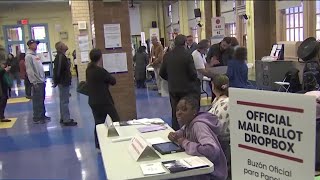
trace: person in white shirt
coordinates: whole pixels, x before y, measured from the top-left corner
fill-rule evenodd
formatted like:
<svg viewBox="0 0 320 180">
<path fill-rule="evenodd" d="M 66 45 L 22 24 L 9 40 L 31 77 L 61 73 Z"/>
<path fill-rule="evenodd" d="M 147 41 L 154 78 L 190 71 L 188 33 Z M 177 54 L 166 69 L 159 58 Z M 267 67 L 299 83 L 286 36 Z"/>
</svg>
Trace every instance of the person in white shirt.
<svg viewBox="0 0 320 180">
<path fill-rule="evenodd" d="M 192 56 L 194 61 L 195 67 L 196 68 L 199 80 L 202 81 L 203 77 L 203 76 L 212 77 L 212 73 L 206 69 L 206 59 L 205 54 L 206 54 L 209 47 L 209 41 L 207 40 L 201 40 L 197 46 L 197 48 L 194 52 L 193 50 Z"/>
</svg>

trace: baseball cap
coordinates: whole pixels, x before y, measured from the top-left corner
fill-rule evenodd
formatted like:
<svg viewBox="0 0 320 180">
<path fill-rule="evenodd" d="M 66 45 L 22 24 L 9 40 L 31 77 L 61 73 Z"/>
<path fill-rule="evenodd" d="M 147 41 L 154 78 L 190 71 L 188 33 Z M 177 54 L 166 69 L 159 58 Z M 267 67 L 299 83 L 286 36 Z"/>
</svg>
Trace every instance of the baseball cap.
<svg viewBox="0 0 320 180">
<path fill-rule="evenodd" d="M 39 44 L 40 42 L 36 40 L 34 40 L 32 39 L 28 41 L 27 44 L 29 46 L 34 43 Z"/>
</svg>

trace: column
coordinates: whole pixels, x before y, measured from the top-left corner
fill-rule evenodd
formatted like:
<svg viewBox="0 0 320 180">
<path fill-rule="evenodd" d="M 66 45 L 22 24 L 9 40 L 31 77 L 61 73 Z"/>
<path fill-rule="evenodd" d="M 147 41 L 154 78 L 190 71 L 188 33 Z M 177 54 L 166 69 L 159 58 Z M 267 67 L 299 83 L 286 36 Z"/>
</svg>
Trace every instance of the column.
<svg viewBox="0 0 320 180">
<path fill-rule="evenodd" d="M 112 74 L 116 79 L 118 83 L 114 86 L 110 87 L 110 90 L 114 100 L 116 108 L 120 116 L 121 120 L 128 120 L 136 118 L 136 99 L 134 86 L 133 69 L 131 43 L 130 27 L 128 27 L 130 23 L 129 16 L 128 1 L 114 2 L 91 1 L 92 5 L 90 11 L 94 28 L 95 40 L 96 48 L 101 49 L 103 54 L 118 53 L 126 53 L 127 57 L 127 62 L 128 72 Z M 105 49 L 104 24 L 120 24 L 121 30 L 121 39 L 122 47 L 115 49 Z"/>
<path fill-rule="evenodd" d="M 181 1 L 177 2 L 179 3 L 179 21 L 180 29 L 180 33 L 184 35 L 189 35 L 190 33 L 188 25 L 188 21 L 187 6 L 187 1 Z"/>
<path fill-rule="evenodd" d="M 254 20 L 254 1 L 246 1 L 246 13 L 249 18 L 247 21 L 247 46 L 248 56 L 247 58 L 249 63 L 254 63 L 255 59 L 255 37 Z"/>
<path fill-rule="evenodd" d="M 78 63 L 79 81 L 85 81 L 86 77 L 85 76 L 85 72 L 87 67 L 87 63 L 81 63 L 81 59 L 78 41 L 78 36 L 81 35 L 88 35 L 89 37 L 89 42 L 91 42 L 92 38 L 91 34 L 90 17 L 89 8 L 89 4 L 88 0 L 83 0 L 81 1 L 71 1 L 72 23 L 73 21 L 74 30 L 76 55 Z M 87 25 L 87 29 L 85 30 L 79 30 L 78 27 L 78 22 L 80 21 L 85 21 Z"/>
</svg>

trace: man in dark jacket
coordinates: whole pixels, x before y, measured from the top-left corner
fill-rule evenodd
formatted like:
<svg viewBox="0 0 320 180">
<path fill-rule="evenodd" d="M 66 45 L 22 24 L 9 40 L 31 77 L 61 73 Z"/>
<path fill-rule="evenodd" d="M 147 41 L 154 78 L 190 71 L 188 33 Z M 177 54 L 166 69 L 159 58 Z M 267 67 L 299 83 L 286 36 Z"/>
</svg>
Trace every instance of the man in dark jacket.
<svg viewBox="0 0 320 180">
<path fill-rule="evenodd" d="M 61 123 L 66 126 L 75 126 L 78 124 L 74 120 L 70 118 L 69 105 L 69 94 L 71 82 L 70 60 L 66 57 L 65 53 L 68 49 L 68 47 L 62 42 L 57 42 L 55 45 L 57 52 L 54 62 L 53 76 L 54 86 L 58 86 L 59 90 L 60 100 L 60 123 Z"/>
<path fill-rule="evenodd" d="M 186 40 L 186 36 L 182 35 L 178 35 L 175 39 L 175 48 L 167 53 L 164 57 L 164 61 L 161 67 L 160 72 L 160 76 L 164 79 L 168 81 L 168 87 L 170 96 L 170 100 L 172 109 L 172 128 L 175 130 L 181 129 L 179 125 L 176 118 L 176 107 L 181 98 L 191 95 L 195 96 L 199 101 L 200 105 L 200 87 L 201 83 L 197 76 L 197 71 L 196 71 L 193 59 L 190 53 L 189 54 L 185 47 Z"/>
</svg>

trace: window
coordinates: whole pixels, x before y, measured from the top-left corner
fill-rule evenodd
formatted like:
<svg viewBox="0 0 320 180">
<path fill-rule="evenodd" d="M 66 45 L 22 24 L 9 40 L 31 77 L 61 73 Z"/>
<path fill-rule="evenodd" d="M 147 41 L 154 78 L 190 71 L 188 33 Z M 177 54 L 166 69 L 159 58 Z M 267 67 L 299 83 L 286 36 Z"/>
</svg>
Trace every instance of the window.
<svg viewBox="0 0 320 180">
<path fill-rule="evenodd" d="M 285 11 L 286 29 L 285 27 L 286 33 L 286 41 L 303 41 L 303 7 L 301 6 L 297 7 L 287 8 Z"/>
<path fill-rule="evenodd" d="M 320 37 L 320 1 L 316 1 L 316 37 L 319 41 Z"/>
<path fill-rule="evenodd" d="M 236 24 L 234 23 L 229 23 L 227 24 L 226 25 L 226 36 L 235 37 L 236 37 Z"/>
</svg>

